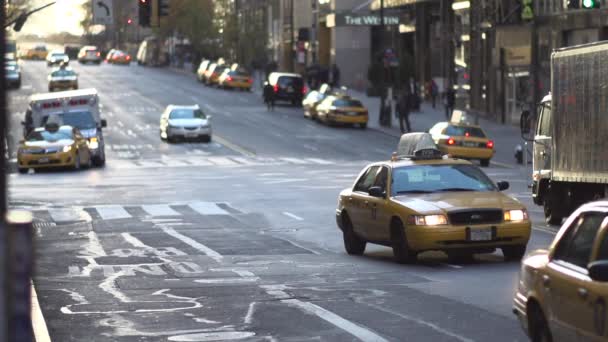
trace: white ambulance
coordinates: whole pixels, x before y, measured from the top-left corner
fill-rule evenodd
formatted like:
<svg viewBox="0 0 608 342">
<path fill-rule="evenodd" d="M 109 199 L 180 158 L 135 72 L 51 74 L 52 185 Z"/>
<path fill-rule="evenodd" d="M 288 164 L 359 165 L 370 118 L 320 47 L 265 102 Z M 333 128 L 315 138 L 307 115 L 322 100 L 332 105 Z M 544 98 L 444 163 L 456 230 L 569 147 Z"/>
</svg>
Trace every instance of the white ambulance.
<svg viewBox="0 0 608 342">
<path fill-rule="evenodd" d="M 25 119 L 22 123 L 24 126 L 24 138 L 37 127 L 42 127 L 47 123 L 56 123 L 60 125 L 69 125 L 78 128 L 82 134 L 88 141 L 88 145 L 92 155 L 95 166 L 101 166 L 105 165 L 105 147 L 102 129 L 107 126 L 106 120 L 101 118 L 99 97 L 96 89 L 81 89 L 77 90 L 38 94 L 35 94 L 30 97 L 29 105 L 25 115 Z"/>
</svg>

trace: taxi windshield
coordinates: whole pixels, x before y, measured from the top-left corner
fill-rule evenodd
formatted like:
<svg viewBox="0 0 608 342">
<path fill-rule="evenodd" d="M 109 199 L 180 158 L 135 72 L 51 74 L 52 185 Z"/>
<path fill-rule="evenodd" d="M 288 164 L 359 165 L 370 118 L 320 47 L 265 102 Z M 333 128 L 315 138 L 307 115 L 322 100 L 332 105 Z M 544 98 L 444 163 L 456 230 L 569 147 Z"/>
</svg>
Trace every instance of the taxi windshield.
<svg viewBox="0 0 608 342">
<path fill-rule="evenodd" d="M 464 136 L 480 138 L 486 138 L 486 136 L 483 131 L 479 128 L 475 127 L 471 127 L 459 126 L 449 125 L 446 129 L 445 133 L 446 135 L 455 136 Z"/>
<path fill-rule="evenodd" d="M 52 142 L 62 140 L 71 140 L 72 138 L 71 129 L 61 129 L 55 132 L 45 131 L 34 131 L 28 136 L 27 141 L 35 142 L 36 141 L 45 141 Z"/>
<path fill-rule="evenodd" d="M 496 191 L 497 189 L 493 182 L 477 167 L 472 165 L 423 165 L 419 166 L 406 166 L 393 169 L 391 192 L 393 196 L 406 194 L 419 193 L 429 193 L 455 191 Z"/>
<path fill-rule="evenodd" d="M 176 109 L 172 111 L 171 112 L 169 116 L 170 119 L 205 119 L 206 117 L 204 113 L 201 110 L 197 109 L 196 110 L 190 109 Z"/>
<path fill-rule="evenodd" d="M 77 112 L 70 112 L 57 114 L 53 114 L 47 117 L 44 123 L 56 123 L 60 125 L 67 125 L 75 127 L 81 130 L 92 129 L 97 127 L 96 123 L 92 116 L 91 112 L 85 111 L 79 111 Z"/>
<path fill-rule="evenodd" d="M 363 106 L 360 101 L 351 99 L 338 99 L 333 102 L 333 104 L 334 106 L 339 107 L 363 107 Z"/>
</svg>

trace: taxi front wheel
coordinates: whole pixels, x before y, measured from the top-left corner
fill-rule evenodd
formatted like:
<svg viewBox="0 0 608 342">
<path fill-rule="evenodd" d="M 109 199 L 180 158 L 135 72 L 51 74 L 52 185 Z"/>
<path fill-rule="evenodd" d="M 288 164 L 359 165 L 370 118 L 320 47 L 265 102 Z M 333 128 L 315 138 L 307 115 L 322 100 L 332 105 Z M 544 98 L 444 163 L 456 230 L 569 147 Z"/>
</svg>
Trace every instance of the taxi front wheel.
<svg viewBox="0 0 608 342">
<path fill-rule="evenodd" d="M 391 229 L 391 243 L 394 257 L 395 261 L 402 264 L 416 262 L 417 254 L 409 248 L 405 231 L 402 222 L 393 222 Z"/>
<path fill-rule="evenodd" d="M 532 304 L 528 309 L 529 330 L 530 338 L 532 342 L 551 342 L 553 341 L 551 333 L 545 317 L 542 310 L 539 305 L 535 303 L 530 303 Z"/>
<path fill-rule="evenodd" d="M 366 245 L 366 241 L 362 240 L 355 234 L 353 230 L 351 221 L 346 214 L 343 218 L 343 224 L 344 228 L 343 232 L 343 236 L 345 248 L 348 254 L 353 255 L 361 255 L 364 253 Z"/>
</svg>

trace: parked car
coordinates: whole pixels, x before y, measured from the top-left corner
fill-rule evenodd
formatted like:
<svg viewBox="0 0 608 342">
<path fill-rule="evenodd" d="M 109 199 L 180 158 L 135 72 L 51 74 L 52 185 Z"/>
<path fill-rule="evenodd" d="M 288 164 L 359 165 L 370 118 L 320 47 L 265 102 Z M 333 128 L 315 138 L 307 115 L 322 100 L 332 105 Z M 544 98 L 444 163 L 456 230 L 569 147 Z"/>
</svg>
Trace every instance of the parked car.
<svg viewBox="0 0 608 342">
<path fill-rule="evenodd" d="M 212 63 L 210 60 L 206 59 L 205 59 L 203 60 L 202 60 L 198 68 L 196 73 L 197 75 L 197 79 L 199 82 L 203 82 L 206 70 L 209 68 Z"/>
<path fill-rule="evenodd" d="M 251 75 L 247 72 L 243 70 L 224 69 L 218 80 L 218 84 L 221 88 L 230 89 L 238 89 L 246 91 L 250 91 L 253 83 L 253 79 Z"/>
<path fill-rule="evenodd" d="M 93 63 L 98 65 L 102 63 L 101 53 L 97 47 L 93 46 L 84 46 L 80 51 L 78 55 L 78 61 L 82 64 L 89 63 Z"/>
</svg>

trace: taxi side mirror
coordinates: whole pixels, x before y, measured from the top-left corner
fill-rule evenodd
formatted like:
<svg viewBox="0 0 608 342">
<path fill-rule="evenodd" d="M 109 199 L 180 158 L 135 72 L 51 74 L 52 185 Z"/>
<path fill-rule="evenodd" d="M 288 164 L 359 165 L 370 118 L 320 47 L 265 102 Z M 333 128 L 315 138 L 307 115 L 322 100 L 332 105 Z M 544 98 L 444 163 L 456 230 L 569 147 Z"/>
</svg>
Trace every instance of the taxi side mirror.
<svg viewBox="0 0 608 342">
<path fill-rule="evenodd" d="M 101 127 L 103 128 L 107 127 L 107 123 L 106 119 L 102 119 L 101 122 Z"/>
<path fill-rule="evenodd" d="M 509 182 L 505 181 L 499 181 L 498 183 L 497 181 L 497 186 L 499 190 L 499 191 L 503 191 L 509 189 L 510 185 Z"/>
<path fill-rule="evenodd" d="M 373 186 L 368 189 L 368 194 L 373 197 L 380 197 L 378 198 L 384 197 L 384 189 L 378 186 Z"/>
<path fill-rule="evenodd" d="M 588 266 L 588 272 L 591 279 L 595 281 L 604 282 L 608 282 L 608 260 L 600 260 L 592 262 Z"/>
</svg>

